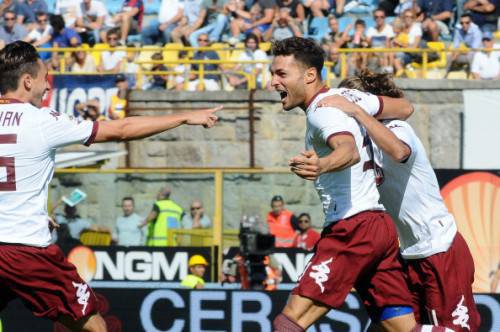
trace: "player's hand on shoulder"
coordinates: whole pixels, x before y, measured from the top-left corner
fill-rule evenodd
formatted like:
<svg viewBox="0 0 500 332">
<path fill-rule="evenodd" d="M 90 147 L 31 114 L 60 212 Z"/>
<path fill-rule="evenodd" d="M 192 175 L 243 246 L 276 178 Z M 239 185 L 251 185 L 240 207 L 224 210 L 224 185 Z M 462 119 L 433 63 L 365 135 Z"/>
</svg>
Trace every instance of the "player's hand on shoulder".
<svg viewBox="0 0 500 332">
<path fill-rule="evenodd" d="M 291 158 L 289 161 L 290 170 L 297 175 L 307 180 L 313 181 L 317 179 L 321 173 L 320 161 L 318 156 L 314 150 L 309 150 L 303 152 L 300 154 Z"/>
<path fill-rule="evenodd" d="M 188 117 L 186 123 L 189 125 L 201 125 L 206 128 L 210 128 L 214 126 L 218 119 L 215 113 L 223 108 L 223 106 L 216 106 L 218 107 L 198 111 L 190 112 L 188 113 Z"/>
<path fill-rule="evenodd" d="M 349 116 L 354 117 L 359 110 L 359 106 L 352 102 L 348 99 L 340 95 L 331 95 L 323 98 L 318 102 L 317 107 L 334 107 L 341 110 Z"/>
</svg>

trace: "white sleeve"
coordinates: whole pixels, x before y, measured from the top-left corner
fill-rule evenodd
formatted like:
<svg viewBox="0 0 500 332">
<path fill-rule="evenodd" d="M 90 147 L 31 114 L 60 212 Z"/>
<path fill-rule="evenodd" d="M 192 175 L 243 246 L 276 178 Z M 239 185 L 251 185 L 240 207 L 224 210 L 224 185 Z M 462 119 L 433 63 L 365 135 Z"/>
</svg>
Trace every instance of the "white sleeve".
<svg viewBox="0 0 500 332">
<path fill-rule="evenodd" d="M 354 137 L 353 125 L 356 125 L 354 120 L 339 109 L 331 107 L 322 107 L 310 110 L 308 116 L 310 124 L 314 127 L 315 136 L 317 135 L 328 145 L 329 138 L 336 135 L 346 134 Z"/>
<path fill-rule="evenodd" d="M 86 121 L 78 120 L 75 118 L 66 114 L 62 114 L 50 109 L 45 108 L 40 110 L 39 127 L 44 138 L 49 148 L 56 148 L 77 143 L 84 144 L 88 146 L 93 143 L 98 129 L 98 122 Z"/>
<path fill-rule="evenodd" d="M 416 135 L 413 130 L 409 125 L 402 121 L 394 120 L 389 123 L 387 127 L 389 129 L 394 133 L 396 137 L 402 141 L 403 143 L 407 145 L 410 150 L 410 154 L 403 163 L 410 158 L 417 149 L 416 143 L 415 136 Z"/>
<path fill-rule="evenodd" d="M 381 113 L 383 109 L 383 101 L 380 97 L 367 92 L 351 89 L 340 89 L 340 95 L 341 95 L 350 101 L 356 104 L 362 108 L 365 112 L 374 117 L 375 117 Z"/>
</svg>

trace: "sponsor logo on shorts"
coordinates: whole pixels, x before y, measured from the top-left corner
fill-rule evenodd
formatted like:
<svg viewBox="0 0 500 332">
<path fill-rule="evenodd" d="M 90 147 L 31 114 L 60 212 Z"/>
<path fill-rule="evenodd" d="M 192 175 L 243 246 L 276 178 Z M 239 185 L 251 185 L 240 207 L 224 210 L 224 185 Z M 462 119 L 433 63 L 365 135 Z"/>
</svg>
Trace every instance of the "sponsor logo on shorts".
<svg viewBox="0 0 500 332">
<path fill-rule="evenodd" d="M 72 282 L 74 287 L 77 289 L 76 294 L 77 300 L 78 298 L 78 303 L 83 306 L 82 310 L 82 314 L 85 315 L 86 307 L 87 309 L 88 301 L 90 296 L 90 292 L 88 288 L 88 285 L 84 283 L 78 283 Z"/>
<path fill-rule="evenodd" d="M 457 305 L 455 309 L 452 314 L 453 319 L 454 317 L 453 323 L 454 325 L 458 325 L 469 330 L 470 330 L 470 326 L 468 324 L 469 317 L 468 313 L 468 309 L 464 304 L 463 306 L 464 300 L 464 295 L 462 295 L 462 297 L 460 301 Z"/>
<path fill-rule="evenodd" d="M 320 263 L 312 266 L 311 267 L 312 272 L 309 273 L 309 276 L 314 279 L 316 284 L 320 287 L 322 293 L 324 292 L 324 288 L 323 283 L 328 280 L 328 276 L 330 272 L 331 271 L 329 266 L 328 265 L 333 261 L 333 257 L 331 257 L 331 258 Z"/>
</svg>

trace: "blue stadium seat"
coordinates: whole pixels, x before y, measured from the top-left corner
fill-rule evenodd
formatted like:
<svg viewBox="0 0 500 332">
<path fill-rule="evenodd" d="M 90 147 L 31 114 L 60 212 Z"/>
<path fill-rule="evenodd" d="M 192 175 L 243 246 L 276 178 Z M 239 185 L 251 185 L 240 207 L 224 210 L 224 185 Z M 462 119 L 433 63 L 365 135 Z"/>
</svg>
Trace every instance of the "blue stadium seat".
<svg viewBox="0 0 500 332">
<path fill-rule="evenodd" d="M 122 8 L 124 1 L 125 0 L 105 0 L 103 1 L 110 14 L 113 14 L 111 15 L 118 13 Z"/>
<path fill-rule="evenodd" d="M 56 1 L 57 0 L 45 0 L 46 3 L 48 8 L 48 13 L 53 14 L 55 9 Z"/>
<path fill-rule="evenodd" d="M 144 0 L 144 14 L 149 15 L 157 15 L 159 12 L 160 8 L 161 0 Z"/>
</svg>

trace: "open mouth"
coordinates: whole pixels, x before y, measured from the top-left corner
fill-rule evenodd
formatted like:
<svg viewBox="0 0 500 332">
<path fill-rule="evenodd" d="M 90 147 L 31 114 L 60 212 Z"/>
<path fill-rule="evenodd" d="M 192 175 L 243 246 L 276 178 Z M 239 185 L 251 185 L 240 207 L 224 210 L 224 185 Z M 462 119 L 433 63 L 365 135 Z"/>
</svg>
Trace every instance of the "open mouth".
<svg viewBox="0 0 500 332">
<path fill-rule="evenodd" d="M 278 90 L 279 95 L 280 93 L 281 102 L 284 102 L 288 95 L 288 93 L 286 91 Z"/>
</svg>

